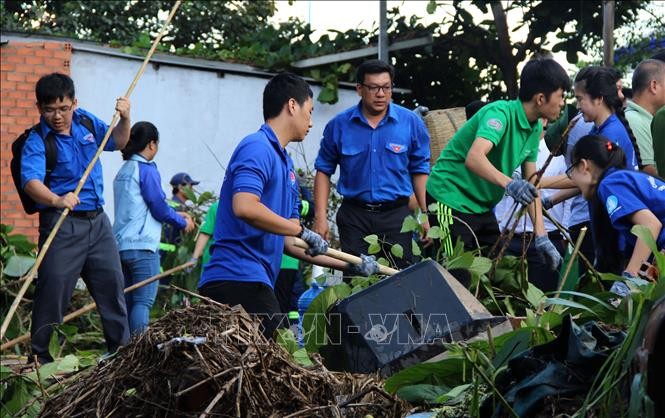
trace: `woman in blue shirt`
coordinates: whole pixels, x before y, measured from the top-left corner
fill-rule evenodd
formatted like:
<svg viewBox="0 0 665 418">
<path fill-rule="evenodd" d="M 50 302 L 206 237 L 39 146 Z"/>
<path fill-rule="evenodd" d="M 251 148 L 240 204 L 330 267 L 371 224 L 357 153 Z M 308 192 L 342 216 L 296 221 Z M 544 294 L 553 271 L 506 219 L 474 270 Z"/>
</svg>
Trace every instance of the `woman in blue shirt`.
<svg viewBox="0 0 665 418">
<path fill-rule="evenodd" d="M 576 77 L 574 87 L 575 96 L 577 101 L 577 106 L 586 122 L 593 122 L 594 125 L 589 133 L 593 135 L 601 135 L 618 144 L 624 152 L 626 157 L 626 165 L 628 169 L 639 170 L 642 166 L 639 150 L 637 146 L 636 139 L 624 115 L 622 99 L 619 95 L 618 83 L 621 75 L 614 69 L 606 67 L 588 67 L 580 71 Z"/>
<path fill-rule="evenodd" d="M 160 270 L 160 259 L 158 251 L 163 222 L 188 232 L 195 226 L 187 213 L 177 212 L 166 203 L 166 196 L 162 189 L 160 175 L 153 160 L 158 150 L 159 134 L 156 127 L 151 122 L 138 122 L 131 129 L 130 138 L 122 153 L 125 162 L 114 179 L 115 217 L 113 231 L 118 245 L 126 286 L 130 286 L 158 274 Z M 125 294 L 130 331 L 134 335 L 140 333 L 148 326 L 150 310 L 155 299 L 159 282 L 154 282 Z"/>
<path fill-rule="evenodd" d="M 623 271 L 625 275 L 636 277 L 643 262 L 649 258 L 651 252 L 646 243 L 629 232 L 633 225 L 643 225 L 650 230 L 659 249 L 665 248 L 665 180 L 641 172 L 625 169 L 626 156 L 621 147 L 604 137 L 597 135 L 587 135 L 578 142 L 573 150 L 573 164 L 566 170 L 571 179 L 580 189 L 584 197 L 590 201 L 592 225 L 596 236 L 600 238 L 595 244 L 603 249 L 599 252 L 600 264 L 611 267 L 609 271 L 619 272 Z M 619 241 L 624 243 L 623 254 L 619 251 Z"/>
</svg>

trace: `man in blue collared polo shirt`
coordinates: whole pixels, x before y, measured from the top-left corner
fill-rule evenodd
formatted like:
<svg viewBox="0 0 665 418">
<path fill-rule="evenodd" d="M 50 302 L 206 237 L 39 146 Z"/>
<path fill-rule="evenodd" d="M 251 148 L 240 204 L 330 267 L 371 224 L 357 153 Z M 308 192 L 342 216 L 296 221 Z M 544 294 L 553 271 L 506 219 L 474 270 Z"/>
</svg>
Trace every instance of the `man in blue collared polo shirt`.
<svg viewBox="0 0 665 418">
<path fill-rule="evenodd" d="M 327 239 L 329 230 L 327 211 L 330 188 L 330 178 L 339 164 L 340 172 L 337 190 L 344 198 L 337 214 L 337 222 L 342 250 L 357 255 L 367 253 L 369 244 L 363 240 L 367 235 L 377 234 L 382 242 L 388 245 L 383 251 L 384 256 L 390 254 L 389 245 L 400 244 L 404 250 L 404 258 L 394 260 L 400 269 L 412 263 L 411 232 L 400 233 L 404 218 L 410 214 L 408 205 L 410 197 L 414 194 L 419 207 L 426 213 L 426 184 L 429 172 L 430 149 L 428 133 L 420 117 L 410 110 L 391 102 L 394 74 L 393 67 L 379 60 L 371 60 L 363 63 L 357 69 L 357 92 L 361 99 L 358 104 L 339 114 L 329 122 L 325 128 L 318 156 L 315 163 L 316 170 L 314 191 L 316 213 L 313 229 Z"/>
<path fill-rule="evenodd" d="M 282 73 L 272 78 L 265 87 L 263 95 L 263 112 L 265 122 L 258 131 L 244 138 L 239 144 L 231 157 L 221 190 L 211 248 L 211 258 L 204 268 L 198 287 L 201 294 L 219 302 L 231 305 L 239 304 L 249 313 L 258 316 L 262 321 L 264 335 L 270 337 L 278 326 L 287 324 L 281 322 L 280 307 L 273 289 L 279 272 L 283 252 L 305 261 L 341 270 L 351 269 L 349 265 L 321 254 L 327 251 L 328 244 L 321 236 L 302 226 L 299 221 L 299 189 L 292 161 L 286 149 L 289 142 L 302 142 L 311 127 L 311 114 L 313 110 L 312 92 L 309 86 L 301 77 L 288 73 Z M 356 273 L 372 274 L 379 270 L 375 260 L 354 269 Z M 295 247 L 292 242 L 293 236 L 300 237 L 310 245 L 307 251 Z"/>
<path fill-rule="evenodd" d="M 36 85 L 37 106 L 41 116 L 40 121 L 42 135 L 54 134 L 57 150 L 57 163 L 47 180 L 45 166 L 45 146 L 41 136 L 35 131 L 31 132 L 23 147 L 21 168 L 22 186 L 27 195 L 37 202 L 39 210 L 39 244 L 42 246 L 65 207 L 70 210 L 50 246 L 39 269 L 33 306 L 31 336 L 33 353 L 41 364 L 52 361 L 48 348 L 53 326 L 60 323 L 68 307 L 77 279 L 82 277 L 98 307 L 109 352 L 113 352 L 129 339 L 126 307 L 123 292 L 124 281 L 118 251 L 109 220 L 103 212 L 103 180 L 101 162 L 96 162 L 77 198 L 73 192 L 106 133 L 108 125 L 90 113 L 77 107 L 73 80 L 65 74 L 54 73 L 40 78 Z M 128 99 L 122 97 L 117 100 L 116 109 L 120 114 L 120 119 L 105 147 L 106 152 L 122 149 L 128 141 L 130 132 L 130 104 Z M 89 132 L 82 122 L 82 118 L 89 120 L 95 132 Z"/>
</svg>

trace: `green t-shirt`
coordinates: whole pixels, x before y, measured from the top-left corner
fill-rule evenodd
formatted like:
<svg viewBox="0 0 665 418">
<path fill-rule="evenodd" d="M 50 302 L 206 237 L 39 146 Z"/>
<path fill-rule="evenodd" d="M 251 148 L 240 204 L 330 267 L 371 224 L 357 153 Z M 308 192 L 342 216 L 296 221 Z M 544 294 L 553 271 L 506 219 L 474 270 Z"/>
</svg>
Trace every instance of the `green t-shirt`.
<svg viewBox="0 0 665 418">
<path fill-rule="evenodd" d="M 203 223 L 200 228 L 199 232 L 211 236 L 206 245 L 203 251 L 202 258 L 202 262 L 201 266 L 204 266 L 209 260 L 211 256 L 210 253 L 210 247 L 213 241 L 212 236 L 214 234 L 214 230 L 216 219 L 216 215 L 219 201 L 216 201 L 210 206 Z"/>
<path fill-rule="evenodd" d="M 530 124 L 520 100 L 506 101 L 502 100 L 488 104 L 478 111 L 453 137 L 442 152 L 432 170 L 427 183 L 427 191 L 436 200 L 462 213 L 475 214 L 487 213 L 500 201 L 504 194 L 504 189 L 483 179 L 465 167 L 465 160 L 468 152 L 476 138 L 481 137 L 492 142 L 494 146 L 487 156 L 491 164 L 501 172 L 510 177 L 516 168 L 526 161 L 534 163 L 537 159 L 542 124 L 540 120 Z"/>
<path fill-rule="evenodd" d="M 652 140 L 655 160 L 658 172 L 660 176 L 665 175 L 665 106 L 662 106 L 657 112 L 652 121 L 651 126 Z"/>
<path fill-rule="evenodd" d="M 299 260 L 284 253 L 282 257 L 280 269 L 297 270 L 299 269 Z"/>
<path fill-rule="evenodd" d="M 651 130 L 651 123 L 653 116 L 648 111 L 632 101 L 629 101 L 625 110 L 625 116 L 634 135 L 639 149 L 641 159 L 643 165 L 655 165 L 654 151 Z"/>
</svg>

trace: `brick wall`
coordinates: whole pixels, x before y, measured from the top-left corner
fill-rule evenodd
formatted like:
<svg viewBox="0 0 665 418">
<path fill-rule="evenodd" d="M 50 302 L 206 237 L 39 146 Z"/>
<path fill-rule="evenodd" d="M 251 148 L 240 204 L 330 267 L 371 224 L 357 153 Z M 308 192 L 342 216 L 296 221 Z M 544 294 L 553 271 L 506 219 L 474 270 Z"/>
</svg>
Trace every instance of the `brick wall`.
<svg viewBox="0 0 665 418">
<path fill-rule="evenodd" d="M 39 116 L 35 103 L 34 87 L 37 80 L 43 75 L 54 72 L 70 74 L 71 44 L 62 42 L 23 42 L 12 40 L 0 47 L 0 167 L 0 217 L 2 223 L 14 226 L 14 232 L 25 234 L 36 242 L 38 234 L 38 220 L 36 215 L 27 215 L 23 210 L 12 180 L 10 171 L 11 145 L 14 139 L 27 128 L 38 122 Z"/>
</svg>

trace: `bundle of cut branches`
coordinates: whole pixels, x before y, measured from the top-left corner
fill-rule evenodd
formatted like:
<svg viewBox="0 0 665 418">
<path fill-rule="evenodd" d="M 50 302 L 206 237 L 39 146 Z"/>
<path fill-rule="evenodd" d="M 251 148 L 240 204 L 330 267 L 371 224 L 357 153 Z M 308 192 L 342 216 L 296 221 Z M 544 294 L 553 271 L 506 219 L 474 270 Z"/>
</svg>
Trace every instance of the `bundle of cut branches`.
<svg viewBox="0 0 665 418">
<path fill-rule="evenodd" d="M 407 412 L 407 406 L 381 389 L 381 383 L 377 375 L 355 375 L 329 372 L 315 357 L 315 367 L 300 367 L 281 346 L 264 338 L 257 322 L 238 307 L 230 307 L 205 300 L 188 308 L 172 311 L 151 325 L 147 331 L 122 348 L 111 358 L 95 367 L 60 394 L 47 402 L 41 416 L 95 417 L 124 417 L 129 416 L 162 417 L 168 416 L 263 417 L 399 417 Z"/>
</svg>

